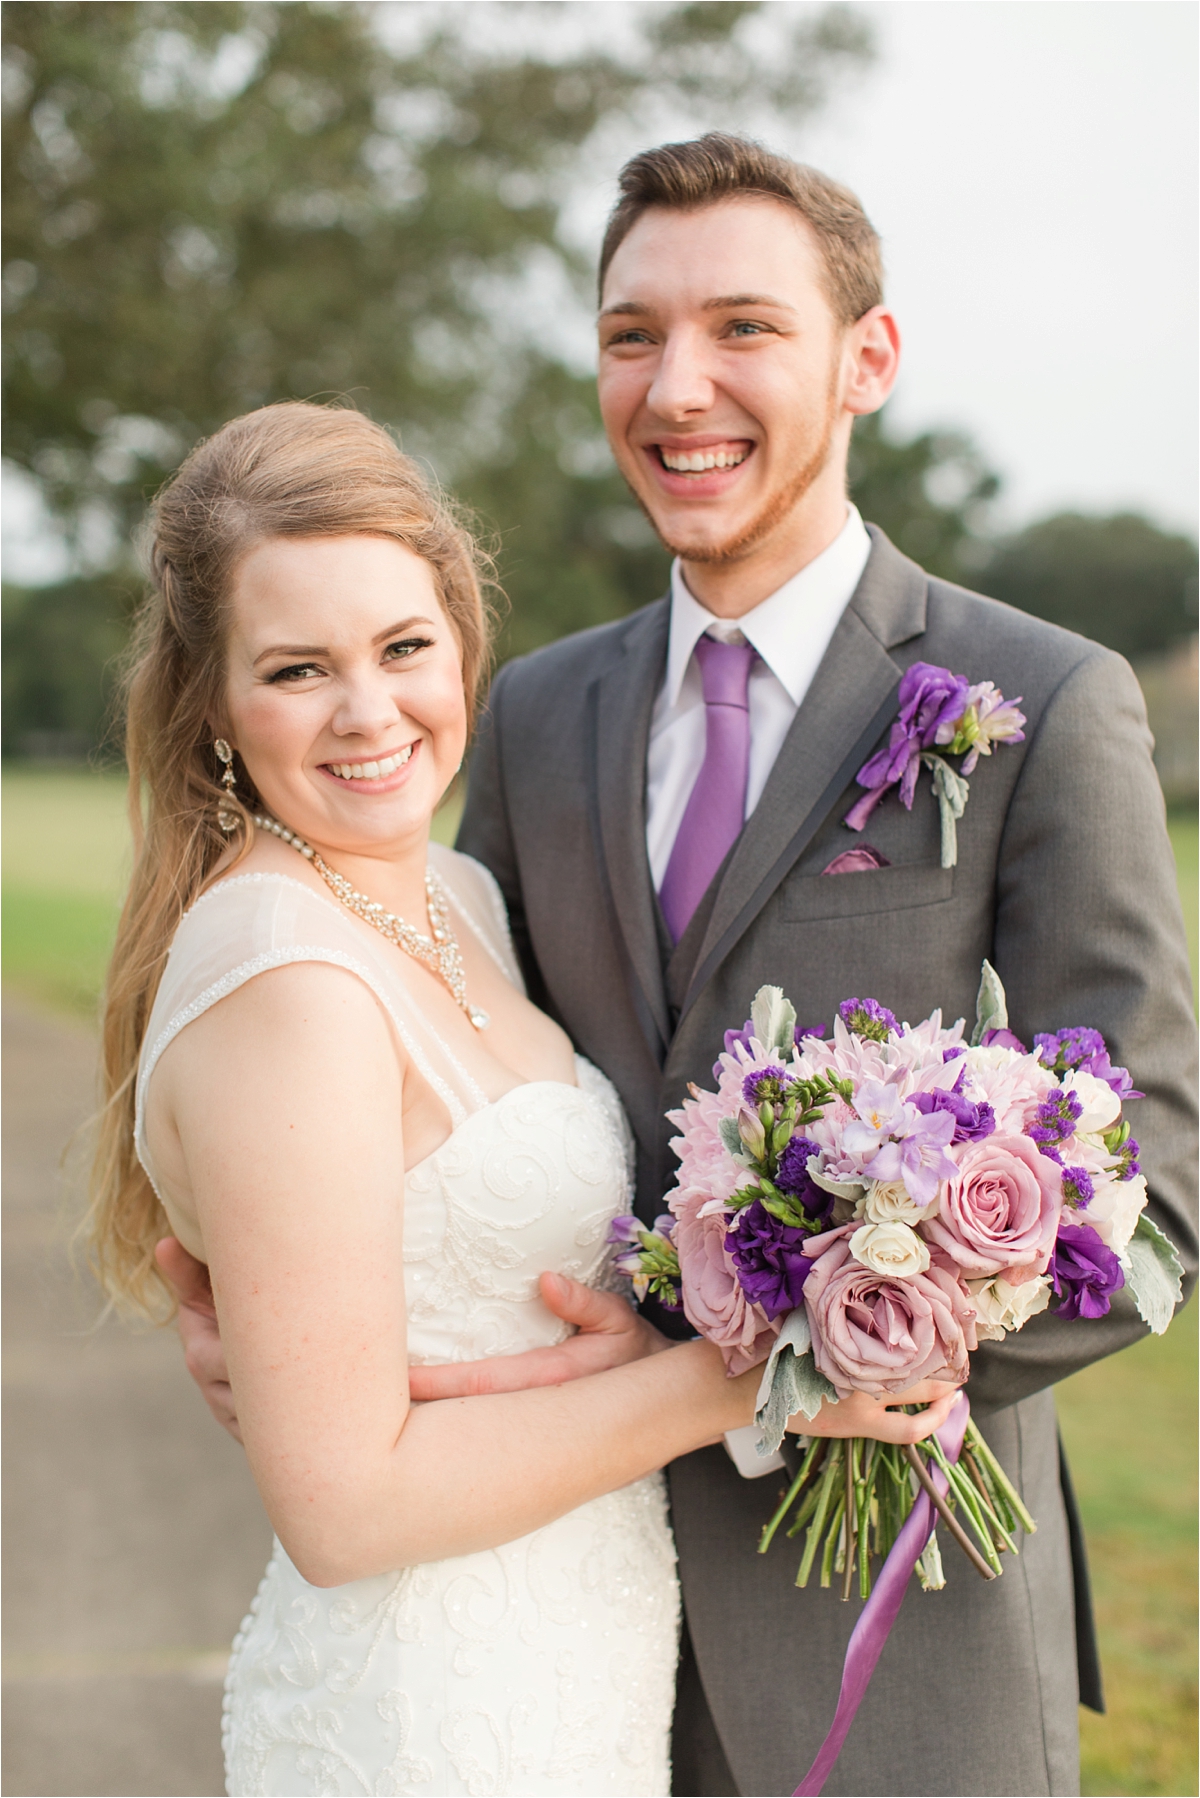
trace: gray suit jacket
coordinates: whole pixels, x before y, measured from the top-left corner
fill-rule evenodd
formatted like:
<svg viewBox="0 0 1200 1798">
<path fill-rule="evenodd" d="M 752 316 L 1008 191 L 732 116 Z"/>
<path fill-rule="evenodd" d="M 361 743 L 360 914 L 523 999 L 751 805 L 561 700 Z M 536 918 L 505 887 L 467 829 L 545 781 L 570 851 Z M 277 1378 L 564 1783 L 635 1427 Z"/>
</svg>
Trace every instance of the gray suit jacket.
<svg viewBox="0 0 1200 1798">
<path fill-rule="evenodd" d="M 505 895 L 532 991 L 619 1088 L 638 1139 L 640 1212 L 652 1218 L 674 1173 L 665 1114 L 693 1081 L 706 1084 L 725 1029 L 741 1023 L 760 983 L 782 984 L 805 1025 L 828 1024 L 841 998 L 872 995 L 903 1018 L 972 1016 L 982 958 L 989 957 L 1006 985 L 1012 1029 L 1021 1037 L 1075 1023 L 1097 1026 L 1148 1097 L 1131 1109 L 1155 1217 L 1194 1268 L 1194 1031 L 1187 959 L 1170 849 L 1140 691 L 1124 660 L 1088 641 L 926 575 L 872 527 L 873 552 L 755 809 L 677 951 L 666 942 L 645 854 L 645 761 L 651 708 L 664 670 L 669 614 L 666 601 L 508 664 L 496 678 L 477 744 L 459 846 L 491 867 Z M 1145 1333 L 1129 1301 L 1119 1297 L 1107 1319 L 1066 1323 L 1049 1313 L 975 1356 L 969 1392 L 978 1415 L 1042 1524 L 1006 1577 L 986 1587 L 950 1552 L 944 1593 L 911 1591 L 827 1792 L 1067 1792 L 1077 1789 L 1073 1596 L 1049 1385 Z M 795 1592 L 789 1550 L 753 1553 L 775 1483 L 741 1481 L 720 1450 L 703 1450 L 671 1466 L 671 1495 L 687 1614 L 704 1687 L 726 1754 L 744 1793 L 790 1792 L 832 1717 L 844 1644 L 859 1608 L 821 1591 Z M 858 838 L 843 827 L 858 768 L 887 735 L 903 670 L 916 659 L 944 665 L 1022 699 L 1027 740 L 979 762 L 959 836 L 958 867 L 940 868 L 938 806 L 923 775 L 911 814 L 890 794 Z M 892 865 L 869 873 L 824 877 L 835 854 L 867 839 Z M 962 1698 L 934 1729 L 920 1699 L 941 1689 Z M 787 1702 L 762 1697 L 764 1667 L 792 1670 Z"/>
</svg>

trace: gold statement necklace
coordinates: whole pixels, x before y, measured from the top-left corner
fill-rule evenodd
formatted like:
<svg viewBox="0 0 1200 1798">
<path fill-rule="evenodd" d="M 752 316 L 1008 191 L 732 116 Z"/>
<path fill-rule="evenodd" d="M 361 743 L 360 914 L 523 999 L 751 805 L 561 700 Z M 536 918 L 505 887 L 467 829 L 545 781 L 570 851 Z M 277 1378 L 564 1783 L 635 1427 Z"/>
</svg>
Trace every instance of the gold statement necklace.
<svg viewBox="0 0 1200 1798">
<path fill-rule="evenodd" d="M 342 903 L 407 954 L 437 974 L 476 1030 L 482 1031 L 491 1024 L 488 1012 L 468 1002 L 465 973 L 458 942 L 451 924 L 446 890 L 433 869 L 426 867 L 425 886 L 431 935 L 426 937 L 397 915 L 355 889 L 348 880 L 328 865 L 317 850 L 269 815 L 254 815 L 253 823 L 262 831 L 272 833 L 304 855 Z"/>
</svg>

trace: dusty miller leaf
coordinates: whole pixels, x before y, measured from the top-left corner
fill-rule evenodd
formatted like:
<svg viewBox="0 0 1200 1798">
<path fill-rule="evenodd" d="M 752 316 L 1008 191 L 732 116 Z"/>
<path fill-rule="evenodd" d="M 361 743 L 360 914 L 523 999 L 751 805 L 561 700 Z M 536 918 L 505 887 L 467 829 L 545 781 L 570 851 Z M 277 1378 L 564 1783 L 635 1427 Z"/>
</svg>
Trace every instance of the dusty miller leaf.
<svg viewBox="0 0 1200 1798">
<path fill-rule="evenodd" d="M 763 1456 L 776 1452 L 783 1438 L 789 1417 L 799 1413 L 810 1419 L 815 1416 L 823 1401 L 837 1402 L 836 1390 L 816 1368 L 811 1349 L 811 1333 L 806 1311 L 802 1305 L 789 1314 L 768 1358 L 757 1397 L 756 1420 L 761 1432 L 758 1453 Z"/>
<path fill-rule="evenodd" d="M 986 958 L 982 964 L 980 984 L 977 997 L 976 1024 L 971 1039 L 971 1046 L 977 1046 L 981 1044 L 986 1033 L 993 1029 L 1007 1029 L 1008 1017 L 1005 992 L 1000 977 Z"/>
<path fill-rule="evenodd" d="M 750 1012 L 754 1034 L 767 1052 L 774 1051 L 790 1055 L 794 1045 L 795 1010 L 779 987 L 763 985 L 755 996 Z"/>
<path fill-rule="evenodd" d="M 1174 1247 L 1160 1229 L 1143 1213 L 1140 1217 L 1126 1251 L 1127 1262 L 1126 1280 L 1141 1316 L 1155 1334 L 1163 1334 L 1172 1320 L 1175 1309 L 1182 1300 L 1182 1266 Z"/>
</svg>

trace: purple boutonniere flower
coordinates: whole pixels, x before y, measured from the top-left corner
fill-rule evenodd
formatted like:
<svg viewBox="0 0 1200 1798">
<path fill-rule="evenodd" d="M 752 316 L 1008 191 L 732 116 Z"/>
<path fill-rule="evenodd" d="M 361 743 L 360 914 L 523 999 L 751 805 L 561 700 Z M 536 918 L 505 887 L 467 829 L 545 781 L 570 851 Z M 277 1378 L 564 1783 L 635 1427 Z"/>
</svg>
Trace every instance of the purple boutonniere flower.
<svg viewBox="0 0 1200 1798">
<path fill-rule="evenodd" d="M 921 765 L 931 770 L 941 815 L 943 867 L 953 867 L 957 859 L 956 823 L 966 806 L 968 777 L 974 770 L 980 757 L 991 755 L 993 743 L 1022 741 L 1025 716 L 988 681 L 973 685 L 948 669 L 921 662 L 913 664 L 903 676 L 899 691 L 899 712 L 886 747 L 868 760 L 858 772 L 857 783 L 868 790 L 844 818 L 845 825 L 858 832 L 889 789 L 896 785 L 902 805 L 911 810 Z M 963 757 L 957 772 L 946 759 L 947 755 Z"/>
</svg>

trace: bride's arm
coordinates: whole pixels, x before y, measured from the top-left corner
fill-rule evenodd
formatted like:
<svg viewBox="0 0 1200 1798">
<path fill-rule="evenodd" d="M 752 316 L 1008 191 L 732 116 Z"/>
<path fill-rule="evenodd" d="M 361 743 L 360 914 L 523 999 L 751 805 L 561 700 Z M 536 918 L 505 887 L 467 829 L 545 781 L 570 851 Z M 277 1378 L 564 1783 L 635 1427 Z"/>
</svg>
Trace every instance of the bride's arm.
<svg viewBox="0 0 1200 1798">
<path fill-rule="evenodd" d="M 272 1524 L 305 1578 L 328 1585 L 510 1541 L 752 1419 L 757 1373 L 727 1381 L 716 1350 L 699 1341 L 563 1386 L 409 1406 L 403 1273 L 403 1072 L 382 1014 L 365 985 L 338 969 L 307 962 L 257 977 L 187 1028 L 162 1060 L 160 1095 L 176 1130 L 201 1225 L 243 1439 Z"/>
</svg>

